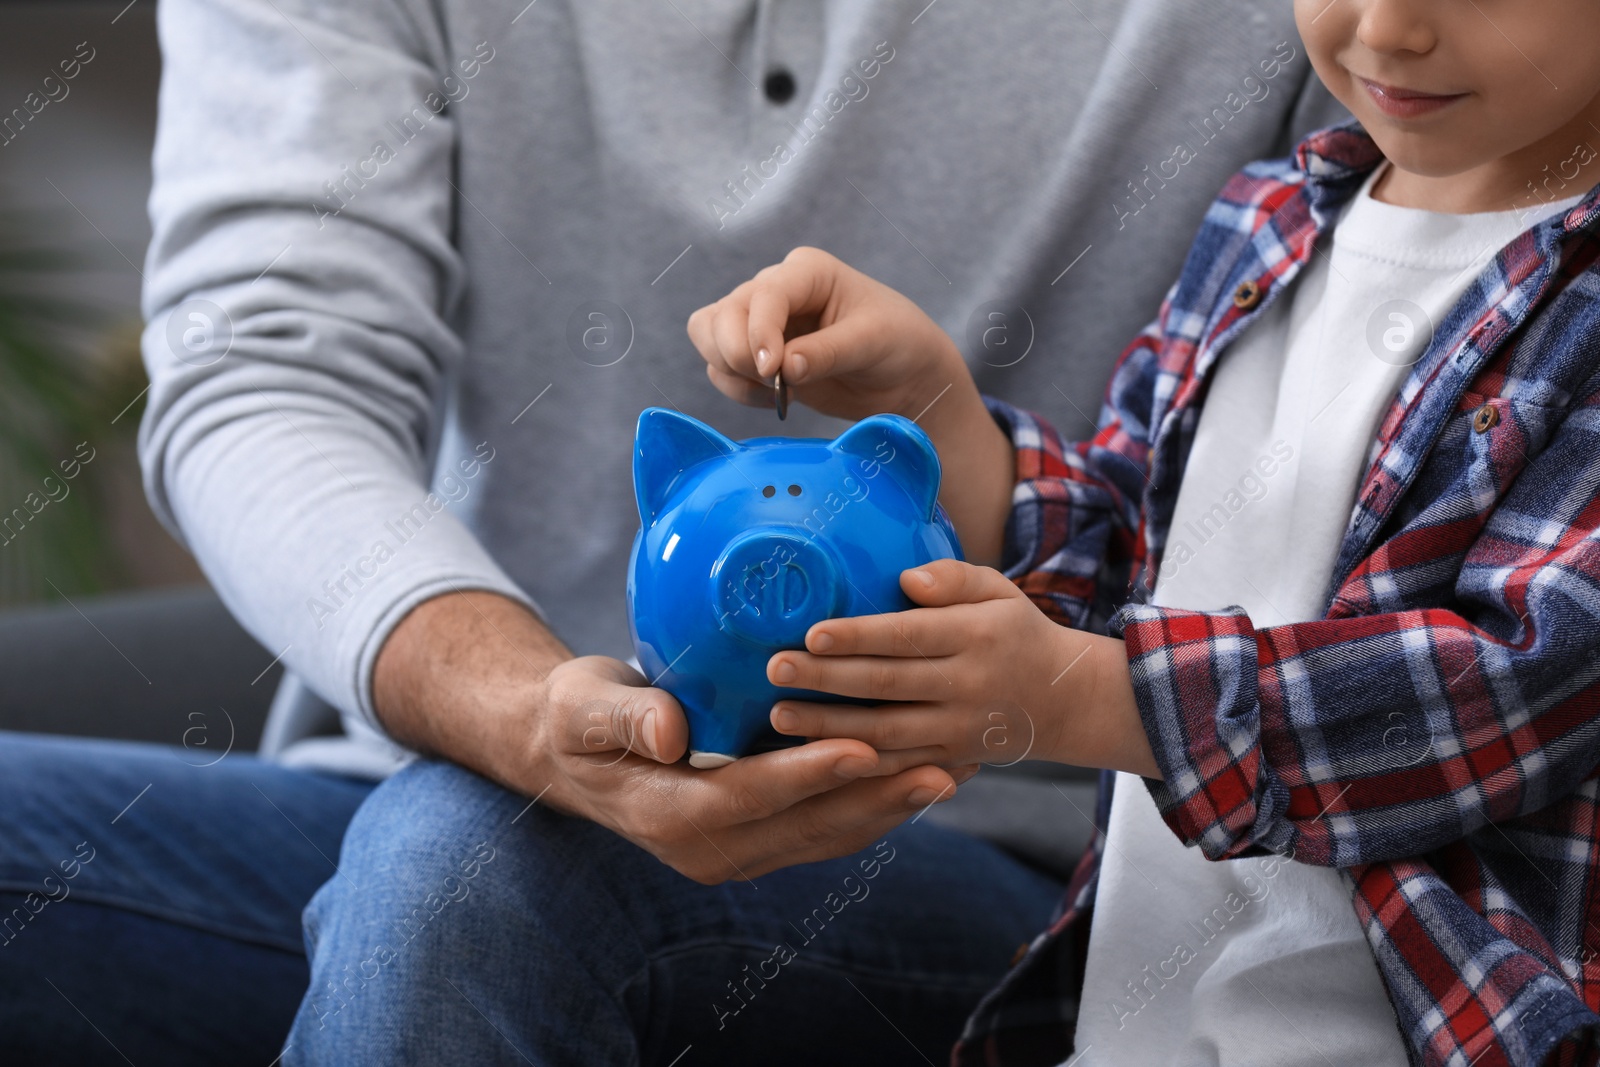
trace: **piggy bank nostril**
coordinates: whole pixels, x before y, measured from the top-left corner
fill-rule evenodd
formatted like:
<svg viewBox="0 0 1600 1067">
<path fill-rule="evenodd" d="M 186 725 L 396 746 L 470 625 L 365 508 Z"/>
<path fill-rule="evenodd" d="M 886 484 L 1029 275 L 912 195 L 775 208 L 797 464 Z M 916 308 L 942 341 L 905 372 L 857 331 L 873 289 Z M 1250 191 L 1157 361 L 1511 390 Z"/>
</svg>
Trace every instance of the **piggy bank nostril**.
<svg viewBox="0 0 1600 1067">
<path fill-rule="evenodd" d="M 843 608 L 845 585 L 838 563 L 829 550 L 796 532 L 767 528 L 748 532 L 730 544 L 712 570 L 712 591 L 720 628 L 733 635 L 769 647 L 799 647 L 810 624 L 835 615 Z"/>
<path fill-rule="evenodd" d="M 774 569 L 763 565 L 755 565 L 746 567 L 738 594 L 738 600 L 742 608 L 758 616 L 790 617 L 803 608 L 809 597 L 810 589 L 805 570 L 793 563 L 786 563 Z"/>
<path fill-rule="evenodd" d="M 796 484 L 791 484 L 788 488 L 788 493 L 792 496 L 797 496 L 801 495 L 802 490 L 800 486 Z"/>
<path fill-rule="evenodd" d="M 775 494 L 775 487 L 772 485 L 767 485 L 762 490 L 762 495 L 767 498 L 772 498 Z"/>
</svg>

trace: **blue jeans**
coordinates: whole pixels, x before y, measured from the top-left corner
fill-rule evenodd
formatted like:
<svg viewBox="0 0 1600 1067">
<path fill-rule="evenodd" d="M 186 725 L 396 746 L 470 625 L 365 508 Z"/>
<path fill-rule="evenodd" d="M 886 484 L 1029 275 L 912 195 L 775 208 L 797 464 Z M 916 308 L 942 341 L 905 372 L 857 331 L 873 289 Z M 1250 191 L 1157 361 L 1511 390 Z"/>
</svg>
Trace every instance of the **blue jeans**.
<svg viewBox="0 0 1600 1067">
<path fill-rule="evenodd" d="M 304 904 L 330 874 L 346 827 L 371 785 L 293 771 L 234 753 L 207 767 L 212 757 L 195 749 L 0 733 L 0 1064 L 267 1064 L 276 1056 L 303 995 L 308 975 L 299 917 Z"/>
<path fill-rule="evenodd" d="M 0 831 L 0 895 L 56 893 L 0 951 L 0 1061 L 122 1063 L 111 1043 L 134 1062 L 271 1062 L 293 1014 L 283 1064 L 816 1064 L 942 1063 L 970 1007 L 1004 973 L 1013 952 L 1045 924 L 1062 886 L 985 843 L 922 823 L 903 826 L 858 855 L 713 887 L 698 886 L 600 826 L 554 813 L 449 763 L 419 762 L 376 788 L 232 756 L 207 769 L 184 766 L 194 753 L 151 746 L 58 741 L 0 735 L 0 809 L 20 832 Z M 311 981 L 298 943 L 302 907 Z M 116 823 L 109 820 L 148 783 L 150 787 Z M 73 852 L 85 840 L 96 852 L 86 861 Z"/>
</svg>

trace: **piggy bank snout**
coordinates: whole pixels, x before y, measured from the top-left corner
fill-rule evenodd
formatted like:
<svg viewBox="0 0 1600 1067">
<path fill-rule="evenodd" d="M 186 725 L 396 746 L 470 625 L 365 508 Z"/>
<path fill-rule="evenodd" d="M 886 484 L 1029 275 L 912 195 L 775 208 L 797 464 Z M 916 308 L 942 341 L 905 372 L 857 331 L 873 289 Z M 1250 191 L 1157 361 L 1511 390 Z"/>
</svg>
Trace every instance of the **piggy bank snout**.
<svg viewBox="0 0 1600 1067">
<path fill-rule="evenodd" d="M 828 549 L 800 533 L 778 527 L 749 530 L 728 544 L 711 571 L 719 627 L 734 636 L 768 647 L 800 647 L 811 624 L 839 614 L 845 605 L 847 585 L 839 563 Z"/>
</svg>

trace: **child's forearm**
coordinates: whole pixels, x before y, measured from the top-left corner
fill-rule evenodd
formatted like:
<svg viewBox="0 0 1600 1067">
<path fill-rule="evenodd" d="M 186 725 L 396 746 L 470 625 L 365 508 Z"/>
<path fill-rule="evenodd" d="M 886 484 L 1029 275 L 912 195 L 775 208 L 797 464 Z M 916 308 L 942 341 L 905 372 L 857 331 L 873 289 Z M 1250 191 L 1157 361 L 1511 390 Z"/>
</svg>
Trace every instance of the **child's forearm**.
<svg viewBox="0 0 1600 1067">
<path fill-rule="evenodd" d="M 929 377 L 934 391 L 946 390 L 917 420 L 933 441 L 940 458 L 942 477 L 939 499 L 957 530 L 967 561 L 991 567 L 999 565 L 1014 481 L 1015 459 L 1009 438 L 992 419 L 967 369 L 957 353 L 957 362 L 939 379 Z"/>
<path fill-rule="evenodd" d="M 1071 631 L 1073 638 L 1086 644 L 1081 666 L 1087 668 L 1082 676 L 1091 680 L 1086 688 L 1065 690 L 1077 707 L 1056 708 L 1056 729 L 1048 739 L 1053 743 L 1045 758 L 1059 762 L 1128 772 L 1155 779 L 1163 778 L 1146 733 L 1135 696 L 1124 642 L 1114 638 Z"/>
</svg>

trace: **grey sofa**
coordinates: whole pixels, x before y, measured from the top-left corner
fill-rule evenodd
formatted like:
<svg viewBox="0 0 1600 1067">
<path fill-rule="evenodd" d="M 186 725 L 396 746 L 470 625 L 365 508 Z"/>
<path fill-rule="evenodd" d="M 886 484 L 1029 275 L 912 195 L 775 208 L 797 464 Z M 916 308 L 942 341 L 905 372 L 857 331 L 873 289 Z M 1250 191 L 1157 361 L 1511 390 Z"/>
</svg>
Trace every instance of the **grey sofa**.
<svg viewBox="0 0 1600 1067">
<path fill-rule="evenodd" d="M 234 751 L 256 750 L 283 667 L 238 625 L 208 586 L 198 586 L 93 598 L 74 598 L 71 603 L 0 612 L 0 729 L 184 744 L 186 731 L 204 729 L 209 744 L 218 745 L 232 733 Z M 200 735 L 188 733 L 192 745 Z"/>
</svg>

